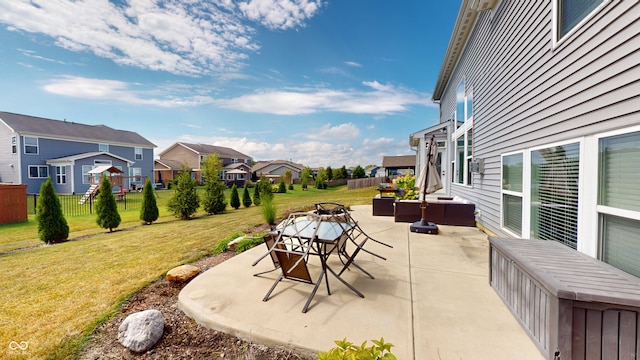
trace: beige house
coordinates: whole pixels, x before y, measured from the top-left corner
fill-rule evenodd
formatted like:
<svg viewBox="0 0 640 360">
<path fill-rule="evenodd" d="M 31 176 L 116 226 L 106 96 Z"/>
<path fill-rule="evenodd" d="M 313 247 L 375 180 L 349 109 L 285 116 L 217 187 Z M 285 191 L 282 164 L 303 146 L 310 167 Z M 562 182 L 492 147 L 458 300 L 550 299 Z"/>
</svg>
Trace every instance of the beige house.
<svg viewBox="0 0 640 360">
<path fill-rule="evenodd" d="M 177 142 L 166 149 L 159 154 L 159 159 L 154 160 L 154 175 L 156 183 L 162 183 L 166 186 L 168 182 L 175 178 L 184 165 L 192 172 L 192 178 L 202 181 L 200 170 L 204 160 L 208 155 L 217 154 L 222 163 L 223 168 L 220 175 L 220 180 L 224 181 L 227 186 L 235 184 L 238 186 L 244 186 L 244 182 L 251 178 L 252 165 L 253 159 L 249 156 L 231 148 L 204 144 L 194 144 L 181 142 Z"/>
</svg>

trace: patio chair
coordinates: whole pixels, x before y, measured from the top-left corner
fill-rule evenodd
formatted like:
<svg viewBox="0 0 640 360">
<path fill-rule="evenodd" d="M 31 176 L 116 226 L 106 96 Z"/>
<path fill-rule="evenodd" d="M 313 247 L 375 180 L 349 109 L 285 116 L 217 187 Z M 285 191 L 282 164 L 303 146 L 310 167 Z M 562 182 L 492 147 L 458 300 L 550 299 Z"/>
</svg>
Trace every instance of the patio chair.
<svg viewBox="0 0 640 360">
<path fill-rule="evenodd" d="M 264 243 L 268 249 L 267 253 L 255 261 L 251 266 L 256 266 L 259 261 L 260 261 L 268 255 L 270 256 L 274 265 L 274 269 L 268 270 L 253 274 L 255 276 L 259 276 L 268 273 L 272 272 L 280 268 L 280 263 L 274 251 L 272 251 L 276 244 L 277 237 L 277 233 L 272 232 L 267 234 L 264 238 Z"/>
<path fill-rule="evenodd" d="M 338 253 L 343 264 L 343 268 L 338 275 L 340 275 L 352 265 L 357 268 L 373 280 L 374 276 L 355 263 L 355 259 L 359 252 L 363 251 L 378 258 L 386 261 L 386 258 L 369 250 L 364 247 L 369 240 L 390 248 L 393 248 L 393 246 L 378 240 L 366 234 L 349 212 L 345 210 L 344 215 L 346 225 L 344 227 L 346 237 L 343 244 L 340 245 Z M 347 240 L 356 247 L 350 254 L 347 250 Z M 347 260 L 343 261 L 343 256 Z"/>
<path fill-rule="evenodd" d="M 340 275 L 351 265 L 353 265 L 373 280 L 375 277 L 354 262 L 355 258 L 361 250 L 383 260 L 387 259 L 364 248 L 365 243 L 369 240 L 373 241 L 388 247 L 393 248 L 391 245 L 384 243 L 373 238 L 366 234 L 358 224 L 356 220 L 352 217 L 347 209 L 342 204 L 331 202 L 321 202 L 315 204 L 315 213 L 323 217 L 323 220 L 334 221 L 338 222 L 343 229 L 345 234 L 340 240 L 340 242 L 336 250 L 343 265 L 343 268 L 338 275 Z M 351 254 L 347 250 L 347 239 L 355 246 L 355 250 Z"/>
<path fill-rule="evenodd" d="M 274 243 L 269 248 L 269 253 L 274 261 L 274 265 L 281 269 L 281 273 L 265 296 L 263 301 L 267 301 L 279 282 L 285 279 L 314 284 L 309 272 L 307 264 L 307 260 L 312 249 L 314 239 L 315 239 L 320 220 L 318 216 L 306 213 L 291 213 L 287 219 L 280 224 Z"/>
</svg>

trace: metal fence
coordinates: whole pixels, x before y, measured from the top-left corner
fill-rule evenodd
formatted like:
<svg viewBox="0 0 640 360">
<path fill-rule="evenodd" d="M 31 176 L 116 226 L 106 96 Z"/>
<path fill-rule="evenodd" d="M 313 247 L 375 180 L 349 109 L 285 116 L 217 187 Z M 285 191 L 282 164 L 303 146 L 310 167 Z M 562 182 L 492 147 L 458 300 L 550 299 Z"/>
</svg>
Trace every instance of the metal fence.
<svg viewBox="0 0 640 360">
<path fill-rule="evenodd" d="M 59 194 L 58 197 L 61 203 L 62 211 L 65 216 L 72 216 L 87 215 L 95 213 L 95 197 L 92 197 L 85 202 L 81 204 L 81 200 L 84 194 L 64 195 Z M 131 209 L 138 209 L 141 207 L 142 197 L 142 192 L 128 192 L 122 196 L 117 196 L 116 201 L 119 211 Z M 40 194 L 27 194 L 27 209 L 29 214 L 36 214 L 37 205 Z"/>
</svg>

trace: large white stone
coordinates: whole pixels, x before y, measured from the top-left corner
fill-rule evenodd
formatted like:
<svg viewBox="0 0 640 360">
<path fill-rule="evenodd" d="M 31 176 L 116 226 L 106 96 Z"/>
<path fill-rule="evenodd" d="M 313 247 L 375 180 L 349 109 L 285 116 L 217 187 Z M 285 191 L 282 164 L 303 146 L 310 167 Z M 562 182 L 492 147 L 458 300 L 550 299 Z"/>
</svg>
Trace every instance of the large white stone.
<svg viewBox="0 0 640 360">
<path fill-rule="evenodd" d="M 165 319 L 160 311 L 154 309 L 131 314 L 127 317 L 120 326 L 118 332 L 118 339 L 121 344 L 132 351 L 140 353 L 145 352 L 152 348 L 158 341 L 162 337 L 164 330 Z"/>
</svg>

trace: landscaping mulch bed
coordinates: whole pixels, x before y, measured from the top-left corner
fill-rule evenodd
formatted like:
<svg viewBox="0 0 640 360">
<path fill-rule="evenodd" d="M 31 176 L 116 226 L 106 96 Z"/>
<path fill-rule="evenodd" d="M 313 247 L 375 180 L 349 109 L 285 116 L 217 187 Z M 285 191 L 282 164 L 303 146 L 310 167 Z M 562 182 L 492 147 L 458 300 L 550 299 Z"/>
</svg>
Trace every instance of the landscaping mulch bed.
<svg viewBox="0 0 640 360">
<path fill-rule="evenodd" d="M 309 357 L 282 347 L 266 346 L 245 341 L 228 334 L 202 327 L 183 313 L 178 307 L 178 294 L 186 283 L 180 284 L 172 283 L 163 278 L 148 286 L 134 295 L 122 305 L 121 311 L 97 329 L 91 337 L 86 348 L 80 355 L 80 359 L 214 359 L 218 358 L 233 359 L 263 359 L 267 360 L 282 359 L 310 359 Z M 165 328 L 163 336 L 153 348 L 144 354 L 138 354 L 130 351 L 120 344 L 117 339 L 118 328 L 127 316 L 133 313 L 150 309 L 157 309 L 163 313 L 165 320 Z M 227 251 L 218 255 L 210 256 L 191 264 L 204 271 L 234 256 L 234 252 Z"/>
</svg>

